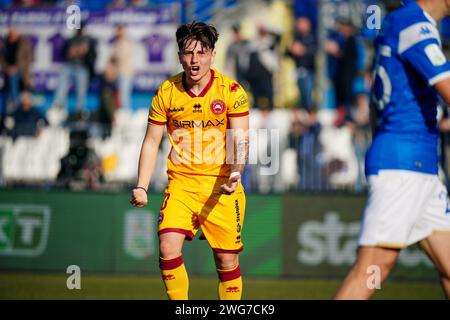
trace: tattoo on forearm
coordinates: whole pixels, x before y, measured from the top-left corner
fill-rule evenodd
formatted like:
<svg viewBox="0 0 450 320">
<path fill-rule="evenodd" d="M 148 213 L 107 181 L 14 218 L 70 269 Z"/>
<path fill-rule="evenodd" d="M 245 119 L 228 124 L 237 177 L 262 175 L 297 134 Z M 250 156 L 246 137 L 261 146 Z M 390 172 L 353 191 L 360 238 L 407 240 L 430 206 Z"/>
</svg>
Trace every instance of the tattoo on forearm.
<svg viewBox="0 0 450 320">
<path fill-rule="evenodd" d="M 235 164 L 233 165 L 232 172 L 237 171 L 241 173 L 243 172 L 245 166 L 248 161 L 249 155 L 249 140 L 248 138 L 244 138 L 244 139 L 237 142 L 236 147 L 236 153 Z"/>
</svg>

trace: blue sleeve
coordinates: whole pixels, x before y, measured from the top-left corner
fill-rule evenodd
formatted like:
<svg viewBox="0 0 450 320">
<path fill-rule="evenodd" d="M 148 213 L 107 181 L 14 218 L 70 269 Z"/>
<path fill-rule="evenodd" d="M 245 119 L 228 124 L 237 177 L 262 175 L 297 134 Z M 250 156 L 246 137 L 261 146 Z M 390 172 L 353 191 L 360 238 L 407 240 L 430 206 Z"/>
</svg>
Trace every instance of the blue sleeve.
<svg viewBox="0 0 450 320">
<path fill-rule="evenodd" d="M 430 37 L 424 40 L 418 41 L 404 51 L 400 53 L 401 58 L 408 63 L 425 78 L 430 86 L 432 86 L 443 79 L 450 78 L 450 63 L 447 59 L 442 51 L 439 39 L 434 37 Z"/>
<path fill-rule="evenodd" d="M 450 40 L 450 17 L 448 17 L 444 19 L 441 24 L 441 30 L 442 38 L 445 39 Z"/>
</svg>

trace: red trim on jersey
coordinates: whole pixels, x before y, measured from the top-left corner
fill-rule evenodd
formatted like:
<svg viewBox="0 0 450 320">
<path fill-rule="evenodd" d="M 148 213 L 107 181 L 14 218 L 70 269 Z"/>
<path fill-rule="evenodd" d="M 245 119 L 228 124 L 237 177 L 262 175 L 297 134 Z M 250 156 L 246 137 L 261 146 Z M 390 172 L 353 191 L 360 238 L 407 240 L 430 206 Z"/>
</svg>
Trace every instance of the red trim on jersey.
<svg viewBox="0 0 450 320">
<path fill-rule="evenodd" d="M 161 122 L 150 119 L 148 119 L 148 122 L 152 124 L 159 125 L 166 125 L 166 122 Z"/>
<path fill-rule="evenodd" d="M 230 91 L 232 92 L 236 92 L 240 87 L 241 86 L 237 83 L 235 82 L 231 84 L 230 87 Z"/>
<path fill-rule="evenodd" d="M 186 76 L 184 72 L 182 76 L 182 81 L 183 87 L 188 94 L 191 98 L 200 97 L 204 97 L 209 90 L 211 88 L 214 81 L 214 75 L 215 77 L 214 70 L 210 69 L 211 77 L 208 83 L 198 96 L 195 94 L 188 88 L 186 80 Z"/>
<path fill-rule="evenodd" d="M 184 89 L 191 98 L 193 98 L 197 97 L 187 86 L 185 73 L 183 73 L 182 78 L 182 84 Z"/>
<path fill-rule="evenodd" d="M 190 241 L 193 240 L 194 236 L 194 234 L 189 230 L 182 229 L 178 228 L 165 228 L 158 231 L 158 235 L 160 235 L 166 233 L 173 232 L 183 234 L 186 236 L 186 240 Z"/>
<path fill-rule="evenodd" d="M 233 280 L 238 278 L 242 276 L 241 275 L 240 266 L 238 265 L 235 270 L 227 271 L 217 270 L 218 275 L 221 282 L 224 282 Z"/>
<path fill-rule="evenodd" d="M 227 249 L 213 248 L 211 249 L 216 253 L 238 253 L 242 251 L 243 250 L 243 246 L 242 246 L 238 249 L 233 249 L 231 250 Z"/>
<path fill-rule="evenodd" d="M 233 114 L 228 114 L 228 117 L 241 117 L 249 115 L 249 113 L 247 110 L 246 112 Z"/>
<path fill-rule="evenodd" d="M 175 269 L 182 265 L 183 263 L 182 255 L 178 257 L 173 259 L 168 259 L 168 260 L 160 258 L 159 261 L 159 266 L 161 270 L 170 270 Z"/>
</svg>

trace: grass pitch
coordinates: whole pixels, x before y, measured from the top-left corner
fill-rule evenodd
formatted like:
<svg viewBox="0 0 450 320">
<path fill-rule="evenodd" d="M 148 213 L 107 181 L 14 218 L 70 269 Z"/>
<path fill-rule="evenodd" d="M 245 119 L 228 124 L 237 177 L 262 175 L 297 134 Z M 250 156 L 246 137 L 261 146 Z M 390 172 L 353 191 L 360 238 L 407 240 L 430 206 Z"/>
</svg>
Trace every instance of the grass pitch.
<svg viewBox="0 0 450 320">
<path fill-rule="evenodd" d="M 163 283 L 159 276 L 145 275 L 81 274 L 81 290 L 68 290 L 66 284 L 68 275 L 64 274 L 30 273 L 17 273 L 5 272 L 0 274 L 0 299 L 39 299 L 43 300 L 64 299 L 89 299 L 93 300 L 110 299 L 157 300 L 166 299 Z M 339 280 L 282 279 L 266 279 L 244 278 L 243 299 L 250 300 L 326 300 L 331 299 L 340 284 Z M 445 299 L 439 283 L 395 282 L 387 282 L 375 295 L 373 299 Z M 217 299 L 217 279 L 212 277 L 198 277 L 192 276 L 190 280 L 190 298 L 196 300 Z"/>
</svg>

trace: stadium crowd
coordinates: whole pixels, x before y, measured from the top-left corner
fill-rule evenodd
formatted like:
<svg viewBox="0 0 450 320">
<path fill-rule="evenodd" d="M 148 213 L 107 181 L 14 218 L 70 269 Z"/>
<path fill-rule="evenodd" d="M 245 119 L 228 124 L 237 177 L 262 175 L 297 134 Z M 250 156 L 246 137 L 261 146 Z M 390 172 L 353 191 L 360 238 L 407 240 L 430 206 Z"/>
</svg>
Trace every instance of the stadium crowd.
<svg viewBox="0 0 450 320">
<path fill-rule="evenodd" d="M 281 2 L 291 15 L 291 29 L 286 30 L 255 20 L 253 34 L 244 31 L 245 27 L 238 18 L 221 24 L 217 19 L 219 32 L 229 33 L 224 68 L 243 85 L 251 97 L 250 125 L 252 129 L 276 129 L 279 135 L 276 143 L 280 156 L 275 157 L 272 137 L 268 135 L 251 142 L 251 152 L 257 153 L 254 157 L 271 155 L 269 163 L 248 164 L 242 180 L 247 191 L 264 192 L 349 190 L 358 192 L 365 191 L 364 156 L 371 139 L 369 119 L 369 94 L 372 70 L 372 39 L 353 16 L 336 16 L 336 22 L 324 39 L 319 37 L 319 15 L 316 0 L 274 1 L 225 1 L 238 8 L 266 6 Z M 115 27 L 113 48 L 102 71 L 95 70 L 96 60 L 100 54 L 95 37 L 84 32 L 84 25 L 71 37 L 64 39 L 60 75 L 50 108 L 42 109 L 40 99 L 33 98 L 36 93 L 31 74 L 33 55 L 32 40 L 13 25 L 9 26 L 0 43 L 1 72 L 2 76 L 0 112 L 0 184 L 9 186 L 41 184 L 77 188 L 113 188 L 117 186 L 132 185 L 135 180 L 139 147 L 145 128 L 150 95 L 146 104 L 133 108 L 133 40 L 130 36 L 132 30 L 118 23 Z M 35 0 L 9 1 L 2 0 L 1 9 L 28 7 L 64 7 L 74 3 L 89 11 L 131 7 L 144 7 L 181 2 L 168 0 L 54 1 Z M 442 177 L 448 181 L 450 145 L 450 123 L 447 108 L 443 106 L 440 128 L 443 133 L 441 147 Z M 165 159 L 161 157 L 152 187 L 162 191 L 165 181 Z M 97 108 L 86 109 L 86 96 L 92 81 L 96 81 Z M 278 98 L 283 92 L 286 78 L 294 85 L 295 97 L 292 101 Z M 75 91 L 75 109 L 69 112 L 67 96 Z M 261 174 L 263 167 L 274 166 L 278 168 L 275 174 Z M 320 65 L 318 57 L 323 53 L 326 57 L 326 66 Z M 325 73 L 325 88 L 319 81 L 321 71 Z M 186 15 L 187 8 L 181 19 L 205 17 Z M 168 152 L 169 145 L 166 140 L 161 146 Z M 386 1 L 386 10 L 393 1 Z M 215 22 L 213 13 L 209 19 Z"/>
</svg>

